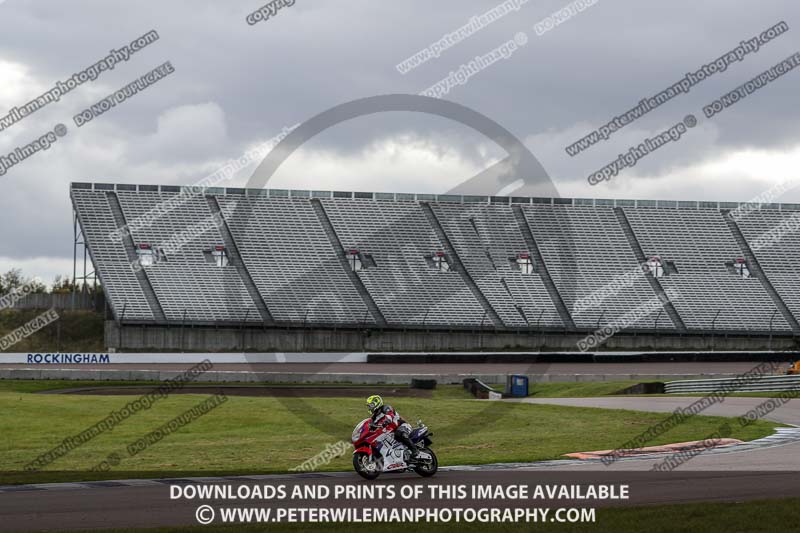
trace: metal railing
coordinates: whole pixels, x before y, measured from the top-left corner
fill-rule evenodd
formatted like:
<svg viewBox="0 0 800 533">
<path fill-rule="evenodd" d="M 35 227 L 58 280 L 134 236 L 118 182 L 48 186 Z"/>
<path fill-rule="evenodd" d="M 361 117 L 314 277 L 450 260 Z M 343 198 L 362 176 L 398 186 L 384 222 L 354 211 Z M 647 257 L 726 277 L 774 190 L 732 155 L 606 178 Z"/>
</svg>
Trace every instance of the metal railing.
<svg viewBox="0 0 800 533">
<path fill-rule="evenodd" d="M 665 383 L 665 393 L 670 394 L 727 392 L 771 392 L 800 390 L 800 375 L 779 375 L 775 376 L 764 376 L 743 380 L 737 377 L 732 378 L 689 380 L 674 381 Z"/>
<path fill-rule="evenodd" d="M 144 185 L 77 182 L 73 182 L 70 189 L 104 191 L 112 191 L 116 190 L 179 193 L 195 195 L 201 190 L 205 195 L 239 195 L 278 198 L 345 198 L 399 201 L 450 203 L 533 204 L 601 207 L 652 207 L 682 209 L 735 209 L 748 203 L 742 202 L 652 200 L 542 197 L 519 197 L 476 195 L 378 192 L 297 190 L 287 189 L 269 189 L 209 187 L 205 188 L 188 186 L 166 185 Z M 761 205 L 759 209 L 786 211 L 800 211 L 800 203 L 770 203 Z"/>
</svg>

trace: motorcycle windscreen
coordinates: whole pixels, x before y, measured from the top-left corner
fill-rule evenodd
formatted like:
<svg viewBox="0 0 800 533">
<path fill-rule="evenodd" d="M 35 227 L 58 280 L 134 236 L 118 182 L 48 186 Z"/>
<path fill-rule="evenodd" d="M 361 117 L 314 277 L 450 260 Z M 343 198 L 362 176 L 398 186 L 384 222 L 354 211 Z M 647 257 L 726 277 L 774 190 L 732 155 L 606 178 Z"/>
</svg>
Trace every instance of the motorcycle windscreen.
<svg viewBox="0 0 800 533">
<path fill-rule="evenodd" d="M 355 426 L 350 440 L 354 443 L 359 441 L 363 432 L 364 434 L 365 427 L 369 422 L 369 418 L 363 420 Z"/>
</svg>

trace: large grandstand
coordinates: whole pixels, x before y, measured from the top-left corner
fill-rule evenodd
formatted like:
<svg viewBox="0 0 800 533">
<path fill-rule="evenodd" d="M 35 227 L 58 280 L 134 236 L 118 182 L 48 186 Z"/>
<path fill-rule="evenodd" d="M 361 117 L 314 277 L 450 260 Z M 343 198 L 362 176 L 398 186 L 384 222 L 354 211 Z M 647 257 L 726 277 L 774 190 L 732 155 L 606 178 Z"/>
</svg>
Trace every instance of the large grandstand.
<svg viewBox="0 0 800 533">
<path fill-rule="evenodd" d="M 728 215 L 741 204 L 725 202 L 619 200 L 314 191 L 72 183 L 71 198 L 88 251 L 106 293 L 111 316 L 106 329 L 106 344 L 117 349 L 363 349 L 385 350 L 574 347 L 575 340 L 602 327 L 625 323 L 627 327 L 606 344 L 615 348 L 708 348 L 708 338 L 736 340 L 730 347 L 793 347 L 800 315 L 795 269 L 800 262 L 797 236 L 791 234 L 773 246 L 752 246 L 760 237 L 799 213 L 798 204 L 770 204 L 738 218 Z M 658 298 L 665 301 L 631 323 L 625 318 Z"/>
</svg>

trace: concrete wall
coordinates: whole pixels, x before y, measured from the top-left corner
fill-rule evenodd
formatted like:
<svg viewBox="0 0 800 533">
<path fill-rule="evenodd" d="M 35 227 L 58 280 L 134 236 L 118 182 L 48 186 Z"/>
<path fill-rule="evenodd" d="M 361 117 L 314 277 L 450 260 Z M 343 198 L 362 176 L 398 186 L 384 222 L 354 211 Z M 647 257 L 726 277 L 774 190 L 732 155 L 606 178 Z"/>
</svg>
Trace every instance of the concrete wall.
<svg viewBox="0 0 800 533">
<path fill-rule="evenodd" d="M 106 321 L 105 338 L 107 347 L 120 351 L 175 351 L 198 352 L 245 351 L 286 352 L 347 351 L 464 351 L 487 350 L 576 351 L 578 341 L 584 338 L 584 334 L 491 332 L 470 332 L 378 330 L 326 330 L 189 327 L 159 327 L 128 325 L 120 327 L 115 321 Z M 790 337 L 776 337 L 771 340 L 767 337 L 680 335 L 643 335 L 617 334 L 604 344 L 603 349 L 619 351 L 660 350 L 714 350 L 725 351 L 748 350 L 789 350 L 798 348 L 797 339 Z"/>
<path fill-rule="evenodd" d="M 507 374 L 390 374 L 368 373 L 351 374 L 337 373 L 299 373 L 277 372 L 219 371 L 211 370 L 198 378 L 198 382 L 262 383 L 342 383 L 365 384 L 410 384 L 412 378 L 435 379 L 440 384 L 461 384 L 464 378 L 476 378 L 488 384 L 505 384 Z M 183 372 L 177 371 L 143 370 L 120 370 L 32 368 L 28 369 L 0 369 L 0 379 L 28 379 L 33 380 L 50 379 L 73 380 L 88 380 L 161 381 L 178 377 Z M 659 382 L 698 378 L 702 376 L 692 374 L 556 374 L 528 374 L 530 384 L 552 382 L 582 382 L 636 380 L 643 382 L 654 381 Z M 707 374 L 702 377 L 733 378 L 736 374 Z"/>
</svg>

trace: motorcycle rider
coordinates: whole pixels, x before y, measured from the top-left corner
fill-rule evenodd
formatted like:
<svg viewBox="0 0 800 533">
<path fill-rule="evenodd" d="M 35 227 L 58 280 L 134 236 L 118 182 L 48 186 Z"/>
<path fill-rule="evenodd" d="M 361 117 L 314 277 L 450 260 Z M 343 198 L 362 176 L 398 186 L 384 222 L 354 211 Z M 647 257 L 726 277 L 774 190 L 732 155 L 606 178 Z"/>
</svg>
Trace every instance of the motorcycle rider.
<svg viewBox="0 0 800 533">
<path fill-rule="evenodd" d="M 395 439 L 404 444 L 411 451 L 411 459 L 414 460 L 418 458 L 418 450 L 415 444 L 411 441 L 410 436 L 412 429 L 411 425 L 401 418 L 399 414 L 390 405 L 384 405 L 383 399 L 378 395 L 372 395 L 367 398 L 366 404 L 371 414 L 370 426 L 380 426 L 384 427 L 389 425 L 394 424 L 396 427 L 393 433 Z"/>
</svg>

